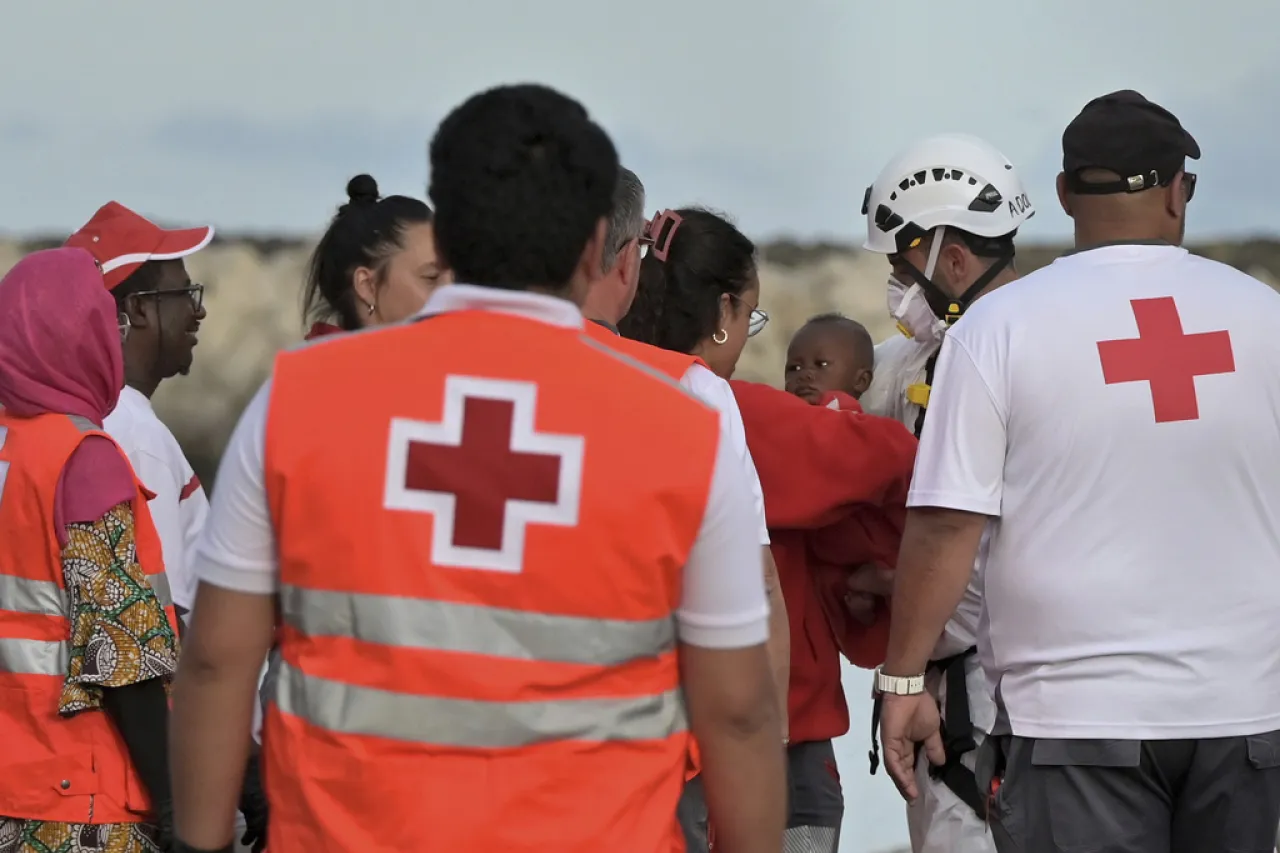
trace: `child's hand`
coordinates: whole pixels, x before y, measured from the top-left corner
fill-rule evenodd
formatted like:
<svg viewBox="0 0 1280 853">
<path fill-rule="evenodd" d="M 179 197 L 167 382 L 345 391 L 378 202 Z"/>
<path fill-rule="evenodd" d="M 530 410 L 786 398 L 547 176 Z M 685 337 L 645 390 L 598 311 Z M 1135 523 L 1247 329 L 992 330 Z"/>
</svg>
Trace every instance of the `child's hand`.
<svg viewBox="0 0 1280 853">
<path fill-rule="evenodd" d="M 892 592 L 893 572 L 887 568 L 874 564 L 863 564 L 852 571 L 846 578 L 845 604 L 851 618 L 866 627 L 875 623 L 878 600 L 889 598 Z"/>
<path fill-rule="evenodd" d="M 875 623 L 876 617 L 877 597 L 866 593 L 846 592 L 844 599 L 847 612 L 852 619 L 865 627 L 869 627 Z"/>
<path fill-rule="evenodd" d="M 876 597 L 888 598 L 892 595 L 893 585 L 893 570 L 878 564 L 863 564 L 852 571 L 846 580 L 847 587 L 850 593 L 857 593 L 866 594 Z"/>
</svg>

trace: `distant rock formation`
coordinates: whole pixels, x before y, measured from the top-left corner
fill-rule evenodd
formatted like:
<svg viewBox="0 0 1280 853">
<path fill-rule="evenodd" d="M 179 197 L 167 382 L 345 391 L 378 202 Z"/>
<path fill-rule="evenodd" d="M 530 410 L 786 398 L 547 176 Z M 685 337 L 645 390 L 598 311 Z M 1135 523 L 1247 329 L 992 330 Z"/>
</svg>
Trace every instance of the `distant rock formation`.
<svg viewBox="0 0 1280 853">
<path fill-rule="evenodd" d="M 301 340 L 303 328 L 299 295 L 310 244 L 286 239 L 217 239 L 212 246 L 188 260 L 193 279 L 205 285 L 208 316 L 203 325 L 191 376 L 167 381 L 156 396 L 157 409 L 178 435 L 203 480 L 212 483 L 218 457 L 240 412 L 269 369 L 274 353 Z M 832 244 L 807 245 L 787 242 L 763 246 L 761 264 L 762 306 L 772 318 L 765 330 L 748 344 L 739 366 L 739 377 L 780 384 L 786 344 L 791 333 L 811 314 L 838 310 L 864 323 L 878 341 L 896 332 L 885 311 L 885 285 L 889 267 L 883 257 Z M 1196 247 L 1201 254 L 1231 264 L 1275 286 L 1280 279 L 1280 241 L 1258 240 Z M 24 253 L 55 244 L 50 241 L 0 241 L 0 274 L 7 271 Z M 1018 266 L 1024 273 L 1048 263 L 1063 250 L 1059 247 L 1029 247 L 1019 251 Z"/>
</svg>

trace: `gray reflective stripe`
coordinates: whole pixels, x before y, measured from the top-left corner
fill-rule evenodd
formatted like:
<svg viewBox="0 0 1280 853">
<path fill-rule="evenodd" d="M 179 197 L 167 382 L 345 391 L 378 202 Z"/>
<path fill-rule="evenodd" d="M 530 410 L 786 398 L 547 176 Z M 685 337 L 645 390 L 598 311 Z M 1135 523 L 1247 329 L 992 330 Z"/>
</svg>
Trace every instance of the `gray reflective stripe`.
<svg viewBox="0 0 1280 853">
<path fill-rule="evenodd" d="M 174 605 L 171 589 L 166 573 L 161 572 L 157 574 L 145 575 L 156 597 L 163 607 L 169 607 Z"/>
<path fill-rule="evenodd" d="M 643 372 L 667 385 L 678 389 L 687 396 L 703 402 L 676 379 L 656 368 L 591 337 L 587 333 L 583 333 L 580 340 L 585 343 L 613 358 Z"/>
<path fill-rule="evenodd" d="M 60 617 L 67 616 L 69 607 L 66 592 L 54 582 L 34 580 L 6 575 L 0 575 L 0 610 Z"/>
<path fill-rule="evenodd" d="M 662 739 L 688 729 L 682 693 L 676 690 L 639 698 L 558 700 L 529 702 L 489 702 L 425 696 L 361 687 L 308 675 L 281 660 L 274 699 L 280 711 L 303 718 L 317 727 L 343 734 L 376 736 L 407 742 L 472 749 L 522 747 L 546 742 L 570 740 L 594 742 Z"/>
<path fill-rule="evenodd" d="M 65 677 L 68 671 L 69 655 L 69 644 L 65 642 L 7 638 L 0 640 L 0 672 L 19 674 Z"/>
<path fill-rule="evenodd" d="M 519 660 L 610 666 L 655 657 L 675 649 L 675 618 L 633 621 L 565 616 L 413 598 L 320 591 L 285 585 L 279 592 L 284 620 L 308 636 L 337 636 L 386 645 L 482 655 Z"/>
<path fill-rule="evenodd" d="M 68 415 L 69 420 L 83 433 L 103 431 L 102 427 L 86 418 L 78 415 Z"/>
</svg>

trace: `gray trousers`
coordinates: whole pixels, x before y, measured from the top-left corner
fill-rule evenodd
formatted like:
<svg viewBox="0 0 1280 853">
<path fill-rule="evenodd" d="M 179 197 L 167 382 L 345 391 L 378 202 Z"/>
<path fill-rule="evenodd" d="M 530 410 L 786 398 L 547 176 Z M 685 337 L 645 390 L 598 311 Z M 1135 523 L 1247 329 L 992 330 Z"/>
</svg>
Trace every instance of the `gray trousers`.
<svg viewBox="0 0 1280 853">
<path fill-rule="evenodd" d="M 270 699 L 274 696 L 275 686 L 278 681 L 282 657 L 279 646 L 273 646 L 268 654 L 267 663 L 267 671 L 259 688 L 259 700 L 262 707 L 265 721 L 265 712 Z"/>
<path fill-rule="evenodd" d="M 844 808 L 843 796 L 832 741 L 794 743 L 787 749 L 789 799 L 787 828 L 784 837 L 784 853 L 837 853 Z"/>
<path fill-rule="evenodd" d="M 836 853 L 843 814 L 843 796 L 835 761 L 834 749 L 831 741 L 794 744 L 788 748 L 789 817 L 784 842 L 784 853 Z M 708 834 L 708 813 L 701 775 L 686 783 L 677 807 L 677 817 L 684 834 L 688 853 L 708 853 L 710 846 Z"/>
<path fill-rule="evenodd" d="M 1244 737 L 1166 741 L 1029 739 L 1011 736 L 990 736 L 979 752 L 977 776 L 982 790 L 990 791 L 992 778 L 1000 780 L 991 805 L 992 830 L 998 853 L 1273 853 L 1280 814 L 1280 731 Z"/>
<path fill-rule="evenodd" d="M 708 826 L 708 811 L 703 788 L 702 779 L 700 774 L 685 783 L 677 808 L 677 818 L 685 838 L 687 853 L 707 853 L 710 849 Z"/>
</svg>

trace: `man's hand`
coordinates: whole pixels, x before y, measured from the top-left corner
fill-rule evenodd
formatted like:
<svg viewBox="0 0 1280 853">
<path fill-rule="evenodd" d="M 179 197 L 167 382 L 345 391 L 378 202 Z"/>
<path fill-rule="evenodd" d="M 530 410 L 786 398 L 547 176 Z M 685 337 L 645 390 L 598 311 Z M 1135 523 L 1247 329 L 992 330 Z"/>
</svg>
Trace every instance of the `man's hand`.
<svg viewBox="0 0 1280 853">
<path fill-rule="evenodd" d="M 192 620 L 187 642 L 180 657 L 173 695 L 173 717 L 169 728 L 176 835 L 189 848 L 208 851 L 229 849 L 252 741 L 250 734 L 260 672 L 275 635 L 276 596 L 242 593 L 201 582 L 193 610 L 200 615 Z"/>
<path fill-rule="evenodd" d="M 934 698 L 927 693 L 909 696 L 883 694 L 880 728 L 880 734 L 886 770 L 907 802 L 914 802 L 919 794 L 915 779 L 916 745 L 922 742 L 928 760 L 935 765 L 942 765 L 946 759 L 940 728 L 940 715 Z"/>
<path fill-rule="evenodd" d="M 716 835 L 716 848 L 754 853 L 780 853 L 786 822 L 787 787 L 785 750 L 779 739 L 778 693 L 764 645 L 740 649 L 706 649 L 683 643 L 679 646 L 681 678 L 687 699 L 691 731 L 702 753 L 702 778 L 707 804 Z"/>
</svg>

